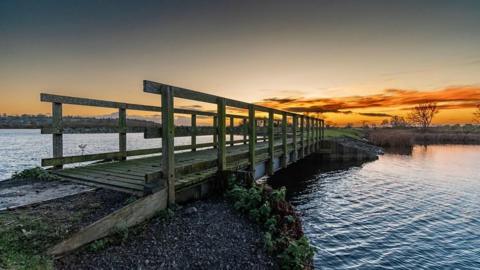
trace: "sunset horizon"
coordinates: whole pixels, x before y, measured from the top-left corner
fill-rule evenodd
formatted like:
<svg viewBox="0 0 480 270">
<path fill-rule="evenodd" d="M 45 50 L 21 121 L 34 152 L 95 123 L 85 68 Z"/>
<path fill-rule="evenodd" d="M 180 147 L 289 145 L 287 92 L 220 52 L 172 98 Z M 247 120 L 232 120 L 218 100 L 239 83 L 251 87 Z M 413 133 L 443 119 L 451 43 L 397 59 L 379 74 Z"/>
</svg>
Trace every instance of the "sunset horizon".
<svg viewBox="0 0 480 270">
<path fill-rule="evenodd" d="M 321 114 L 328 122 L 337 125 L 369 123 L 377 124 L 394 115 L 406 116 L 408 109 L 418 103 L 429 101 L 438 103 L 440 111 L 432 124 L 473 124 L 473 113 L 480 100 L 480 27 L 480 5 L 476 2 L 466 1 L 458 5 L 448 1 L 396 2 L 387 5 L 379 1 L 367 1 L 361 4 L 350 1 L 301 2 L 294 4 L 287 1 L 273 2 L 208 2 L 185 5 L 147 1 L 142 7 L 127 2 L 90 1 L 73 5 L 48 0 L 40 4 L 33 1 L 18 5 L 13 1 L 3 1 L 0 5 L 0 33 L 6 38 L 0 45 L 0 55 L 2 59 L 0 87 L 3 97 L 0 101 L 0 113 L 13 114 L 49 113 L 51 107 L 39 101 L 40 92 L 153 105 L 159 105 L 161 101 L 141 92 L 141 81 L 146 79 L 301 113 Z M 64 113 L 74 115 L 104 115 L 105 111 L 66 106 Z M 180 99 L 179 106 L 191 106 Z"/>
</svg>

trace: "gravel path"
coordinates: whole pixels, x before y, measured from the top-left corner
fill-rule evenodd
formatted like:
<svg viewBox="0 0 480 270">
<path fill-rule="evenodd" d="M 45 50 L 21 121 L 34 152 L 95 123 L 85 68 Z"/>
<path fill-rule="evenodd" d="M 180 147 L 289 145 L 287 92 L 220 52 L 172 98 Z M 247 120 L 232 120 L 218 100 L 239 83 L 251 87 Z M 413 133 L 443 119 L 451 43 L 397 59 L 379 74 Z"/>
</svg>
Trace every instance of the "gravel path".
<svg viewBox="0 0 480 270">
<path fill-rule="evenodd" d="M 195 202 L 176 210 L 174 216 L 167 220 L 156 218 L 145 224 L 141 230 L 135 230 L 124 243 L 110 246 L 103 250 L 94 252 L 84 249 L 55 261 L 55 268 L 60 269 L 243 269 L 278 269 L 271 256 L 267 255 L 263 247 L 263 234 L 260 229 L 238 213 L 222 198 L 212 198 L 207 200 Z"/>
</svg>

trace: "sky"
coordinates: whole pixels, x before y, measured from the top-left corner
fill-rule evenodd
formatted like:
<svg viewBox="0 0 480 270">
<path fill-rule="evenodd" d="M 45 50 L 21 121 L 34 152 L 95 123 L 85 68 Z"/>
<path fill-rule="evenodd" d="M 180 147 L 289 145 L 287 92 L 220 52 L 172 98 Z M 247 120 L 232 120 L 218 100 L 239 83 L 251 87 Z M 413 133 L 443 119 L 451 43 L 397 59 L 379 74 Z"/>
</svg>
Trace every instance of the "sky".
<svg viewBox="0 0 480 270">
<path fill-rule="evenodd" d="M 153 105 L 160 105 L 160 96 L 142 92 L 142 80 L 151 80 L 245 101 L 257 103 L 302 113 L 320 114 L 331 123 L 342 125 L 348 123 L 378 123 L 394 115 L 405 116 L 410 108 L 421 102 L 438 102 L 440 113 L 434 118 L 434 124 L 470 123 L 476 106 L 480 101 L 480 1 L 281 1 L 97 1 L 1 0 L 0 6 L 0 113 L 15 114 L 49 113 L 52 105 L 40 102 L 40 92 Z M 85 107 L 65 106 L 65 114 L 80 115 L 102 115 L 112 111 Z M 184 100 L 175 100 L 177 106 L 191 106 Z M 206 104 L 203 109 L 212 109 Z"/>
</svg>

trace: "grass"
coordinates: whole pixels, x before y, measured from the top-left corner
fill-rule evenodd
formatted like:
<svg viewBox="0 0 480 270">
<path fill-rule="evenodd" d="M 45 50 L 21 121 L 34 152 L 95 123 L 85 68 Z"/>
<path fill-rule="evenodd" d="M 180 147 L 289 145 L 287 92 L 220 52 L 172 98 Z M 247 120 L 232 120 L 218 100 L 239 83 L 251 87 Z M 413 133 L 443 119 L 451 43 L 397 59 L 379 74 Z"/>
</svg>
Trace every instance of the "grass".
<svg viewBox="0 0 480 270">
<path fill-rule="evenodd" d="M 457 130 L 453 131 L 447 130 L 444 128 L 433 128 L 423 131 L 411 128 L 398 129 L 392 128 L 384 128 L 380 129 L 368 130 L 368 139 L 374 144 L 383 147 L 411 147 L 415 144 L 480 144 L 480 132 L 468 132 Z"/>
<path fill-rule="evenodd" d="M 53 269 L 53 259 L 45 254 L 45 248 L 61 239 L 62 230 L 51 225 L 40 218 L 27 215 L 16 215 L 6 212 L 0 214 L 0 269 Z"/>
<path fill-rule="evenodd" d="M 350 128 L 329 128 L 325 129 L 324 134 L 325 138 L 332 138 L 347 137 L 356 139 L 360 139 L 362 135 L 362 131 L 356 129 Z"/>
</svg>

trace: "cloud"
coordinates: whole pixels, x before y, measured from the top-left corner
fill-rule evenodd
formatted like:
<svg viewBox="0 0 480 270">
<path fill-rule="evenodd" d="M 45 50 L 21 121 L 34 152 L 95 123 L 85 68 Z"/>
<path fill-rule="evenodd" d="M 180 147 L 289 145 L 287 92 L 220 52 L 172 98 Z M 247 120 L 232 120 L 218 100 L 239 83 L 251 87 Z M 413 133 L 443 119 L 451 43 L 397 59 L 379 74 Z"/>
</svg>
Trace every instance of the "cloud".
<svg viewBox="0 0 480 270">
<path fill-rule="evenodd" d="M 408 109 L 420 103 L 431 102 L 437 102 L 440 109 L 449 109 L 474 108 L 480 101 L 480 86 L 453 86 L 433 91 L 424 91 L 405 89 L 399 89 L 395 88 L 387 89 L 378 94 L 367 95 L 363 96 L 350 96 L 330 98 L 271 98 L 258 103 L 265 106 L 270 106 L 295 112 L 314 113 L 343 113 L 357 109 L 386 108 L 392 107 Z"/>
<path fill-rule="evenodd" d="M 358 113 L 359 115 L 371 117 L 392 117 L 392 115 L 385 113 Z"/>
</svg>

